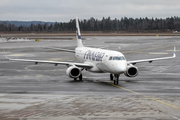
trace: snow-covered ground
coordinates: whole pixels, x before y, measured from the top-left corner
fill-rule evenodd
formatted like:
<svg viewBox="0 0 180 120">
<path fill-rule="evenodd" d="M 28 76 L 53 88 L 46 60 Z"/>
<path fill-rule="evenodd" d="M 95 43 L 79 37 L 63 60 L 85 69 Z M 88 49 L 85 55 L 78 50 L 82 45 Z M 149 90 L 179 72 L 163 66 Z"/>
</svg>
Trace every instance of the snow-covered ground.
<svg viewBox="0 0 180 120">
<path fill-rule="evenodd" d="M 16 42 L 29 41 L 35 41 L 35 39 L 31 39 L 23 38 L 17 38 L 11 37 L 13 38 L 0 38 L 0 42 Z"/>
</svg>

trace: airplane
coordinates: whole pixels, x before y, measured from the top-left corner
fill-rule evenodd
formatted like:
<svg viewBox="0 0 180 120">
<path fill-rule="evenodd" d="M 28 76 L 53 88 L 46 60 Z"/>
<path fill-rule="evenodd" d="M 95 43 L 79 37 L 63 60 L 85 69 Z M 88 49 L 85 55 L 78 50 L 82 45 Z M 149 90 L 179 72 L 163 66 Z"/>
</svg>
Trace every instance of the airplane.
<svg viewBox="0 0 180 120">
<path fill-rule="evenodd" d="M 174 51 L 173 56 L 169 57 L 156 58 L 150 59 L 139 60 L 131 61 L 127 61 L 125 57 L 121 52 L 117 51 L 110 50 L 104 49 L 99 48 L 85 47 L 82 42 L 79 24 L 78 18 L 76 16 L 76 33 L 77 47 L 73 50 L 54 48 L 55 49 L 68 52 L 71 52 L 75 53 L 76 58 L 78 59 L 79 63 L 69 62 L 49 61 L 40 60 L 20 59 L 11 59 L 7 57 L 7 56 L 5 52 L 6 57 L 8 60 L 17 61 L 29 62 L 33 62 L 36 64 L 41 63 L 45 63 L 54 64 L 55 66 L 60 65 L 66 65 L 67 67 L 66 73 L 69 77 L 75 79 L 73 80 L 77 80 L 78 77 L 80 81 L 81 79 L 82 81 L 82 72 L 85 68 L 86 71 L 97 73 L 110 73 L 110 80 L 113 80 L 115 85 L 119 85 L 119 78 L 120 74 L 123 74 L 128 77 L 135 77 L 137 76 L 139 71 L 137 66 L 136 68 L 135 64 L 137 63 L 146 62 L 152 63 L 151 62 L 159 60 L 171 59 L 176 57 L 176 49 L 174 46 Z"/>
</svg>

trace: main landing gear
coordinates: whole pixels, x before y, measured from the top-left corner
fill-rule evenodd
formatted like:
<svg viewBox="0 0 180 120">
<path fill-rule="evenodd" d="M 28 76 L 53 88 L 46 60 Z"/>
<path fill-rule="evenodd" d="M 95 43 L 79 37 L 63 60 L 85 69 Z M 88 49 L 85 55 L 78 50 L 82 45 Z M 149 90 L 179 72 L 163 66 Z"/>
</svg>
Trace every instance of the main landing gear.
<svg viewBox="0 0 180 120">
<path fill-rule="evenodd" d="M 79 77 L 79 80 L 82 81 L 82 73 Z M 78 78 L 74 78 L 74 81 L 78 80 L 76 79 Z"/>
<path fill-rule="evenodd" d="M 117 74 L 110 74 L 110 80 L 113 80 L 115 85 L 118 85 L 119 83 L 119 76 L 121 75 Z"/>
</svg>

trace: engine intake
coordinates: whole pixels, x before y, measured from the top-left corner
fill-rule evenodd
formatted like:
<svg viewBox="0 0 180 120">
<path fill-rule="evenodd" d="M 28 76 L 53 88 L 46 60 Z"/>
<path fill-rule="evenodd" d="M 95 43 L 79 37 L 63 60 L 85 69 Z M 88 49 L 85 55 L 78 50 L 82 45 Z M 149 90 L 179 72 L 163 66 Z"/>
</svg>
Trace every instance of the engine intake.
<svg viewBox="0 0 180 120">
<path fill-rule="evenodd" d="M 138 68 L 137 67 L 133 65 L 129 65 L 128 67 L 127 65 L 127 70 L 124 74 L 128 77 L 136 77 L 138 74 Z"/>
<path fill-rule="evenodd" d="M 75 66 L 71 66 L 67 68 L 66 73 L 70 78 L 77 78 L 81 75 L 81 71 L 80 68 L 79 68 Z"/>
</svg>

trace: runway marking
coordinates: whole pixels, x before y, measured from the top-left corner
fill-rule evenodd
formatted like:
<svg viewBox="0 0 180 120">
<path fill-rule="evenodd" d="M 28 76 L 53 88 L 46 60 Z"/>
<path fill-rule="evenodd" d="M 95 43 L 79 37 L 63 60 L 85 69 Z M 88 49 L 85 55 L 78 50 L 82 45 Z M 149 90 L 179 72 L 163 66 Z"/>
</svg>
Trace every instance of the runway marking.
<svg viewBox="0 0 180 120">
<path fill-rule="evenodd" d="M 114 86 L 125 90 L 136 94 L 140 94 L 138 93 L 133 91 L 119 86 L 118 85 L 110 84 Z"/>
<path fill-rule="evenodd" d="M 173 50 L 165 50 L 168 51 L 175 51 Z M 179 51 L 180 51 L 180 50 L 176 50 L 176 52 Z"/>
<path fill-rule="evenodd" d="M 25 70 L 32 71 L 42 71 L 40 69 L 32 69 L 29 67 L 36 67 L 36 65 L 31 65 L 33 66 L 29 66 L 25 67 Z M 45 69 L 47 70 L 44 69 L 43 71 L 66 71 L 66 69 L 56 69 L 50 70 L 52 69 Z"/>
<path fill-rule="evenodd" d="M 180 108 L 170 104 L 164 102 L 154 98 L 144 95 L 146 97 L 155 101 L 158 101 L 159 102 L 167 105 L 175 108 L 180 109 Z"/>
<path fill-rule="evenodd" d="M 180 120 L 180 119 L 174 116 L 170 116 L 175 119 Z"/>
<path fill-rule="evenodd" d="M 136 53 L 144 51 L 156 50 L 157 49 L 164 48 L 162 49 L 167 48 L 172 46 L 168 45 L 167 46 L 163 46 L 155 47 L 147 48 L 143 48 L 135 50 L 131 50 L 122 52 L 123 53 Z"/>
<path fill-rule="evenodd" d="M 36 77 L 42 77 L 42 75 L 36 75 Z"/>
<path fill-rule="evenodd" d="M 12 55 L 7 55 L 10 56 L 25 56 L 27 54 L 10 54 Z"/>
<path fill-rule="evenodd" d="M 180 107 L 175 106 L 167 103 L 154 98 L 144 95 L 143 96 L 150 99 L 161 103 L 172 107 L 178 109 L 180 109 Z M 143 95 L 141 94 L 136 92 L 125 88 L 121 87 L 117 85 L 115 85 L 111 83 L 109 83 L 109 84 L 122 89 L 136 94 Z"/>
<path fill-rule="evenodd" d="M 164 53 L 152 52 L 147 53 L 150 54 L 167 54 L 169 53 Z"/>
</svg>

